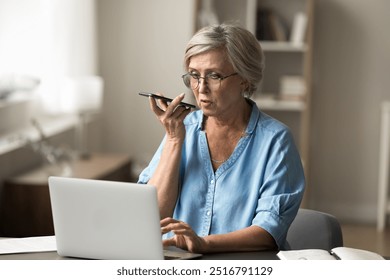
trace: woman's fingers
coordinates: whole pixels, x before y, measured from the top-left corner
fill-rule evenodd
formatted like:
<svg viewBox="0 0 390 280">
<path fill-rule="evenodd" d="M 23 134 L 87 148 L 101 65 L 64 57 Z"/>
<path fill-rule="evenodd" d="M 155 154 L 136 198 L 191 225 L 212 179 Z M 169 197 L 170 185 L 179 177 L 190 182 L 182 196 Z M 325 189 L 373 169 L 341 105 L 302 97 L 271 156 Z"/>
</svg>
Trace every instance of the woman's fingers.
<svg viewBox="0 0 390 280">
<path fill-rule="evenodd" d="M 173 237 L 163 240 L 163 246 L 175 246 L 186 250 L 195 251 L 199 250 L 201 242 L 201 238 L 199 238 L 189 225 L 181 221 L 176 220 L 172 218 L 166 218 L 160 221 L 161 229 L 163 234 L 171 232 L 175 235 Z"/>
<path fill-rule="evenodd" d="M 170 238 L 168 239 L 164 239 L 163 242 L 162 241 L 164 247 L 174 246 L 177 247 L 176 244 L 176 242 L 174 238 Z"/>
<path fill-rule="evenodd" d="M 151 109 L 157 116 L 162 115 L 160 114 L 164 112 L 164 111 L 158 106 L 155 98 L 151 97 L 149 97 L 149 101 Z"/>
<path fill-rule="evenodd" d="M 187 250 L 191 252 L 202 252 L 206 249 L 205 240 L 197 235 L 189 225 L 181 221 L 178 221 L 171 218 L 166 218 L 160 222 L 162 232 L 165 233 L 171 232 L 175 235 L 173 237 L 163 240 L 163 246 L 175 246 L 182 249 Z"/>
<path fill-rule="evenodd" d="M 185 94 L 183 93 L 182 93 L 172 100 L 172 101 L 168 106 L 166 110 L 167 113 L 171 114 L 176 110 L 180 103 L 184 98 Z"/>
<path fill-rule="evenodd" d="M 185 134 L 185 130 L 183 122 L 184 118 L 191 112 L 191 109 L 184 106 L 180 105 L 180 103 L 184 98 L 184 94 L 182 94 L 173 99 L 169 105 L 166 101 L 150 97 L 150 105 L 152 110 L 156 115 L 159 120 L 164 127 L 169 138 L 176 138 L 183 139 Z"/>
<path fill-rule="evenodd" d="M 152 111 L 155 113 L 162 123 L 166 120 L 178 119 L 181 121 L 190 113 L 191 109 L 191 108 L 181 105 L 180 106 L 180 102 L 184 99 L 184 93 L 175 98 L 170 104 L 167 104 L 167 102 L 161 99 L 156 99 L 152 97 L 149 97 L 150 106 Z"/>
<path fill-rule="evenodd" d="M 173 232 L 176 234 L 176 232 L 183 232 L 187 231 L 191 229 L 188 224 L 185 223 L 171 218 L 166 218 L 160 222 L 161 230 L 162 233 L 164 234 L 172 231 Z"/>
<path fill-rule="evenodd" d="M 163 227 L 171 223 L 175 222 L 179 222 L 179 221 L 174 219 L 170 217 L 167 217 L 161 220 L 160 221 L 160 226 Z"/>
<path fill-rule="evenodd" d="M 185 106 L 179 104 L 183 101 L 183 100 L 185 96 L 184 92 L 172 100 L 172 102 L 168 102 L 162 99 L 152 98 L 154 97 L 149 97 L 151 105 L 153 108 L 151 109 L 157 109 L 157 107 L 163 112 L 167 112 L 168 114 L 172 114 L 177 109 L 180 107 L 184 107 L 185 109 Z M 156 95 L 163 96 L 161 93 L 156 93 Z"/>
</svg>

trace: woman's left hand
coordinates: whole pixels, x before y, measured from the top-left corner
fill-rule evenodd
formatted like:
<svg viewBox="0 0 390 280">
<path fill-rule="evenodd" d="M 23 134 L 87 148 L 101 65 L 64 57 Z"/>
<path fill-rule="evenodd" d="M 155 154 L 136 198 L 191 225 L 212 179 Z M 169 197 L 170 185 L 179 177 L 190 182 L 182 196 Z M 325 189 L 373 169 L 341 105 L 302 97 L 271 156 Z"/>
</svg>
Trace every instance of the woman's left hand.
<svg viewBox="0 0 390 280">
<path fill-rule="evenodd" d="M 202 253 L 204 252 L 206 247 L 206 243 L 205 239 L 198 236 L 192 229 L 189 225 L 181 221 L 176 220 L 169 217 L 164 219 L 160 222 L 162 234 L 170 232 L 174 232 L 174 236 L 171 238 L 163 240 L 163 246 L 174 246 L 191 252 Z"/>
</svg>

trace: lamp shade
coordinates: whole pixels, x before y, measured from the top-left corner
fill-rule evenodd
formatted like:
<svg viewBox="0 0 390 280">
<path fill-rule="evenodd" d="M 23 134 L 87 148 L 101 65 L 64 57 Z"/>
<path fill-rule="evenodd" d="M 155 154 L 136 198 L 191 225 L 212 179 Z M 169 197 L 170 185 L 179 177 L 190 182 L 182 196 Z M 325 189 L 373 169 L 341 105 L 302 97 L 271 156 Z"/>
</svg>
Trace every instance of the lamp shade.
<svg viewBox="0 0 390 280">
<path fill-rule="evenodd" d="M 101 109 L 102 105 L 104 83 L 102 78 L 98 76 L 83 76 L 81 77 L 67 77 L 54 80 L 46 87 L 44 97 L 43 103 L 45 111 L 50 114 L 78 113 L 97 112 Z"/>
<path fill-rule="evenodd" d="M 70 78 L 65 84 L 63 89 L 64 93 L 63 99 L 64 110 L 70 112 L 82 112 L 99 111 L 102 105 L 103 89 L 103 82 L 101 77 L 95 76 L 85 76 L 87 77 Z"/>
</svg>

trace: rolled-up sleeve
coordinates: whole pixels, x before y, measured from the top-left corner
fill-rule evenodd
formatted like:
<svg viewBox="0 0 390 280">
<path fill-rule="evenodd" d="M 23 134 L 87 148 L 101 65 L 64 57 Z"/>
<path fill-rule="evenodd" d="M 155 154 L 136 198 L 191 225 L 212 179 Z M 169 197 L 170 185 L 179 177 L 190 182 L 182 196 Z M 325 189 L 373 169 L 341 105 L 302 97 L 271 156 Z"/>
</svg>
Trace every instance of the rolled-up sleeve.
<svg viewBox="0 0 390 280">
<path fill-rule="evenodd" d="M 285 241 L 288 229 L 295 217 L 300 206 L 305 187 L 305 182 L 303 169 L 299 154 L 295 146 L 290 133 L 287 129 L 278 135 L 275 135 L 273 142 L 269 149 L 267 163 L 264 169 L 264 177 L 259 192 L 259 197 L 255 216 L 253 220 L 253 225 L 257 225 L 268 231 L 274 238 L 279 248 L 284 246 Z"/>
<path fill-rule="evenodd" d="M 164 143 L 165 143 L 165 136 L 164 138 L 154 155 L 146 168 L 140 174 L 137 182 L 141 184 L 147 184 L 148 182 L 151 178 L 156 169 L 160 159 Z"/>
</svg>

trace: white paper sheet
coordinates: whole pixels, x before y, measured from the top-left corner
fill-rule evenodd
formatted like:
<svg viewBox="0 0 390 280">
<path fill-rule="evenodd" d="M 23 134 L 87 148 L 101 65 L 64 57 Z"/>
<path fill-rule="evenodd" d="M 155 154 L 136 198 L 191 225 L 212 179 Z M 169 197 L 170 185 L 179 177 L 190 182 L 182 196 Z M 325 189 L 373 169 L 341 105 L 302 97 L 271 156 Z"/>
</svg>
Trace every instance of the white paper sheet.
<svg viewBox="0 0 390 280">
<path fill-rule="evenodd" d="M 55 236 L 41 236 L 43 237 L 38 237 L 16 238 L 12 238 L 0 239 L 0 254 L 28 253 L 34 252 L 57 251 Z"/>
</svg>

